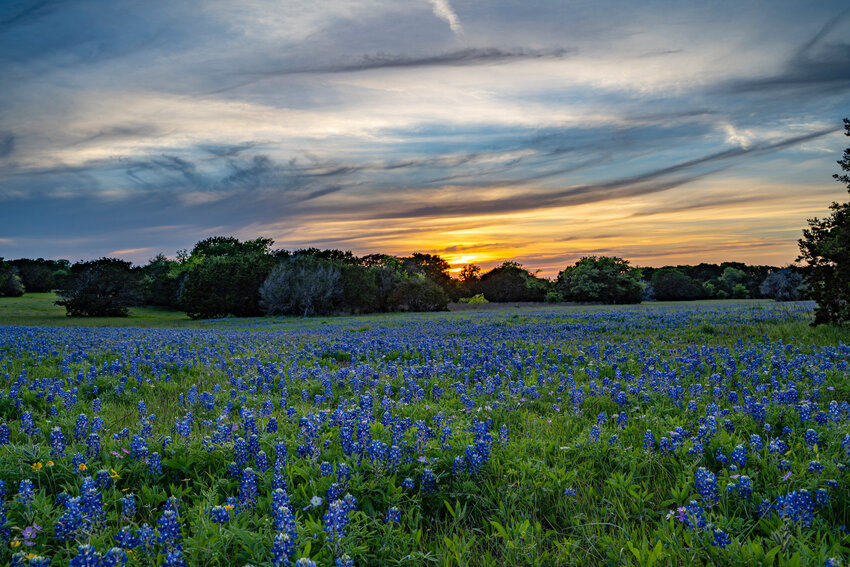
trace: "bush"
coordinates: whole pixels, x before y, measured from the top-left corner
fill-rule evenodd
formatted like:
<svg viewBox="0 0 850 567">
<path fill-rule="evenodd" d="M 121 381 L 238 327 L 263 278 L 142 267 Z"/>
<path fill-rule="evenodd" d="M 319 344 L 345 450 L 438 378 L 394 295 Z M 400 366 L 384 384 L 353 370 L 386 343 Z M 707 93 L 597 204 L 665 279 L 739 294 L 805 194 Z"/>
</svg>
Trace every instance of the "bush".
<svg viewBox="0 0 850 567">
<path fill-rule="evenodd" d="M 580 259 L 574 266 L 566 268 L 558 275 L 556 286 L 565 300 L 569 301 L 614 304 L 641 303 L 643 288 L 640 282 L 640 270 L 629 266 L 628 261 L 615 257 L 598 257 L 592 256 Z"/>
<path fill-rule="evenodd" d="M 329 313 L 342 295 L 342 270 L 332 262 L 314 256 L 300 255 L 284 261 L 275 266 L 260 288 L 261 306 L 267 315 L 300 315 L 305 316 L 317 314 Z"/>
<path fill-rule="evenodd" d="M 508 261 L 484 274 L 479 280 L 478 287 L 489 301 L 499 302 L 542 301 L 549 290 L 550 285 L 548 281 L 538 278 L 517 263 Z"/>
<path fill-rule="evenodd" d="M 0 257 L 0 296 L 17 297 L 23 295 L 25 289 L 19 276 L 14 268 L 9 264 L 5 262 Z"/>
<path fill-rule="evenodd" d="M 94 316 L 125 317 L 129 314 L 128 307 L 137 304 L 140 299 L 138 284 L 138 273 L 132 269 L 130 262 L 113 258 L 102 258 L 97 260 L 77 263 L 71 267 L 70 274 L 58 292 L 62 299 L 54 303 L 65 307 L 67 316 Z"/>
<path fill-rule="evenodd" d="M 800 300 L 805 289 L 802 275 L 789 268 L 782 268 L 769 274 L 762 283 L 759 288 L 761 295 L 779 301 L 795 301 Z"/>
<path fill-rule="evenodd" d="M 693 300 L 701 298 L 704 293 L 701 285 L 697 281 L 674 268 L 667 268 L 656 271 L 652 276 L 651 283 L 654 298 L 660 301 L 672 301 Z"/>
<path fill-rule="evenodd" d="M 390 294 L 389 301 L 390 306 L 393 311 L 443 311 L 447 310 L 449 298 L 443 289 L 431 279 L 419 274 L 415 274 L 398 281 Z"/>
<path fill-rule="evenodd" d="M 460 298 L 458 302 L 472 305 L 483 304 L 489 303 L 489 301 L 485 298 L 483 293 L 481 293 L 473 296 L 469 297 Z"/>
<path fill-rule="evenodd" d="M 261 315 L 259 289 L 270 271 L 273 260 L 268 256 L 253 254 L 239 254 L 207 257 L 203 258 L 188 270 L 180 289 L 179 300 L 180 307 L 193 319 L 204 318 L 216 318 L 231 315 L 241 317 Z"/>
</svg>

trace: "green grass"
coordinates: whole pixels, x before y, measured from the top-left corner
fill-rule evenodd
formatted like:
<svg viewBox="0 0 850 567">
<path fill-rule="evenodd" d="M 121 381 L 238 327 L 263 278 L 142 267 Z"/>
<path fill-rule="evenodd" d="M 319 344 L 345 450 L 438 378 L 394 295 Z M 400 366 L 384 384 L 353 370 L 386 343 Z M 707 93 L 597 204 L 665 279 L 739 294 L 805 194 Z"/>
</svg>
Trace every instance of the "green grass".
<svg viewBox="0 0 850 567">
<path fill-rule="evenodd" d="M 19 326 L 101 327 L 180 328 L 201 328 L 209 324 L 202 322 L 192 321 L 185 313 L 154 307 L 143 307 L 131 308 L 129 317 L 66 317 L 65 308 L 54 303 L 59 297 L 54 293 L 29 293 L 19 297 L 0 297 L 0 325 Z"/>
</svg>

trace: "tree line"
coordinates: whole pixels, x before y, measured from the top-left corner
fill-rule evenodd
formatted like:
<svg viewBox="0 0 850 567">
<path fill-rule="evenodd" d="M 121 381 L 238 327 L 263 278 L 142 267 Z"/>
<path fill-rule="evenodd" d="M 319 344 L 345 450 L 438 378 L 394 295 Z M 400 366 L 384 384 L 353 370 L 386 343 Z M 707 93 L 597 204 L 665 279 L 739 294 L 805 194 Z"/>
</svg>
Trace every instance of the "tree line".
<svg viewBox="0 0 850 567">
<path fill-rule="evenodd" d="M 129 307 L 145 305 L 181 310 L 193 318 L 218 318 L 228 316 L 301 315 L 445 310 L 450 302 L 569 302 L 622 304 L 653 300 L 679 300 L 743 298 L 801 299 L 806 288 L 797 269 L 750 265 L 734 262 L 649 268 L 635 268 L 625 259 L 607 256 L 586 257 L 561 271 L 554 280 L 546 279 L 510 260 L 485 272 L 472 263 L 463 267 L 456 278 L 451 275 L 449 263 L 438 255 L 417 253 L 402 258 L 378 253 L 359 257 L 348 251 L 311 248 L 292 251 L 273 248 L 273 240 L 264 238 L 242 241 L 232 237 L 218 236 L 199 241 L 191 250 L 179 251 L 173 259 L 160 254 L 141 267 L 113 257 L 72 263 L 66 260 L 20 259 L 5 262 L 0 258 L 0 296 L 56 290 L 60 297 L 57 302 L 72 316 L 127 316 Z"/>
</svg>

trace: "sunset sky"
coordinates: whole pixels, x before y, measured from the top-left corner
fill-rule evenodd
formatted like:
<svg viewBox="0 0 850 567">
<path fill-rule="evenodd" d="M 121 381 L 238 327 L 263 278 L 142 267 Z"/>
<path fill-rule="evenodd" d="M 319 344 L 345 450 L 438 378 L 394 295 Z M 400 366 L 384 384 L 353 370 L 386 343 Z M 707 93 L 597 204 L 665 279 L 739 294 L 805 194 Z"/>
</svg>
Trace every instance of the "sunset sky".
<svg viewBox="0 0 850 567">
<path fill-rule="evenodd" d="M 805 219 L 826 214 L 831 200 L 846 200 L 846 190 L 830 178 L 846 144 L 841 119 L 850 114 L 850 15 L 846 1 L 685 2 L 477 0 L 62 1 L 0 2 L 0 256 L 86 259 L 109 255 L 142 263 L 159 252 L 171 255 L 210 235 L 273 238 L 279 248 L 339 248 L 359 254 L 437 252 L 456 266 L 472 262 L 486 268 L 510 258 L 550 276 L 584 255 L 618 255 L 638 265 L 734 261 L 782 265 L 793 262 Z"/>
</svg>

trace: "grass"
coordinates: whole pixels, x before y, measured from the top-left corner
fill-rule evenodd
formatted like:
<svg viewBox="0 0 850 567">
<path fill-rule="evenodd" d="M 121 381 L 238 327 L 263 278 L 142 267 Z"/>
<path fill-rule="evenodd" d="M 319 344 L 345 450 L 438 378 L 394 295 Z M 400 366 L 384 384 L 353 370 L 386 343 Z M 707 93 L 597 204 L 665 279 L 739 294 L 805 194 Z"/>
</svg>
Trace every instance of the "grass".
<svg viewBox="0 0 850 567">
<path fill-rule="evenodd" d="M 0 297 L 0 325 L 17 326 L 87 327 L 128 327 L 151 328 L 204 328 L 209 323 L 193 321 L 185 313 L 154 307 L 138 307 L 130 309 L 130 314 L 127 318 L 115 317 L 66 317 L 65 308 L 54 303 L 59 297 L 54 293 L 27 293 L 20 297 Z"/>
</svg>

